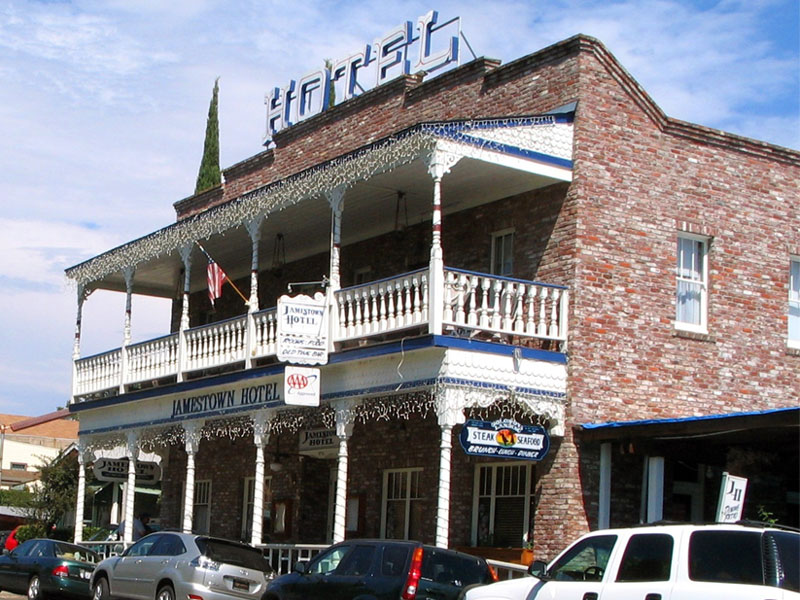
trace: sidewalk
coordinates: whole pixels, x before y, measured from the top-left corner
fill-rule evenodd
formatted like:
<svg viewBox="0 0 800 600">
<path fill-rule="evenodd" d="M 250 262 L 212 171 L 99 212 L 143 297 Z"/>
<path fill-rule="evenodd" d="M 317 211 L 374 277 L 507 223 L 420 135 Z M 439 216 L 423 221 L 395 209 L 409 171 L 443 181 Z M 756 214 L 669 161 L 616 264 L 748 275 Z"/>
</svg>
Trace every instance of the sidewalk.
<svg viewBox="0 0 800 600">
<path fill-rule="evenodd" d="M 20 600 L 26 598 L 26 596 L 22 595 L 13 594 L 9 592 L 3 591 L 1 592 L 0 593 L 0 600 Z"/>
</svg>

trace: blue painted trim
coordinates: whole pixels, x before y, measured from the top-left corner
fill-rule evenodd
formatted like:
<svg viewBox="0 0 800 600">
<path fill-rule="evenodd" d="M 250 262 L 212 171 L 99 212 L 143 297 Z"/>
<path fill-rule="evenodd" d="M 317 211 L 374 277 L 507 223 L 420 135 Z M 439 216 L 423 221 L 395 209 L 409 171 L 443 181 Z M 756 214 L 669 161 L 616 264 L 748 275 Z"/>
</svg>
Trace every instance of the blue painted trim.
<svg viewBox="0 0 800 600">
<path fill-rule="evenodd" d="M 445 272 L 453 272 L 482 277 L 486 277 L 499 280 L 525 284 L 535 284 L 536 286 L 543 287 L 566 290 L 569 287 L 555 284 L 549 284 L 541 282 L 510 277 L 484 273 L 471 271 L 457 268 L 445 267 Z"/>
<path fill-rule="evenodd" d="M 583 430 L 621 429 L 630 427 L 654 425 L 675 424 L 710 421 L 721 420 L 742 417 L 761 416 L 778 413 L 800 412 L 800 408 L 794 407 L 787 408 L 771 409 L 760 411 L 745 412 L 678 418 L 652 419 L 622 422 L 586 423 L 579 425 Z"/>
<path fill-rule="evenodd" d="M 515 156 L 570 169 L 573 169 L 573 161 L 568 159 L 559 158 L 554 156 L 514 146 L 491 140 L 484 139 L 462 133 L 444 131 L 437 134 L 451 139 L 455 141 L 465 143 L 477 147 L 485 148 L 488 147 L 500 153 Z"/>
</svg>

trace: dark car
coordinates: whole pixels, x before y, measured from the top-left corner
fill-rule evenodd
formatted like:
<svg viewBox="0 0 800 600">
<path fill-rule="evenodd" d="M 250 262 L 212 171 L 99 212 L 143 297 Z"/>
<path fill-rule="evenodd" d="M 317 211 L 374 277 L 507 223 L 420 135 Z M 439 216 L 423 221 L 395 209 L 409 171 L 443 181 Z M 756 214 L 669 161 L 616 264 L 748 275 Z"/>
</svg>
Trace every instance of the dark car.
<svg viewBox="0 0 800 600">
<path fill-rule="evenodd" d="M 61 541 L 48 539 L 32 539 L 24 542 L 11 551 L 5 551 L 0 558 L 0 589 L 14 593 L 26 595 L 29 600 L 37 600 L 50 596 L 59 596 L 80 599 L 87 599 L 91 596 L 89 581 L 99 559 L 98 555 L 90 549 Z"/>
<path fill-rule="evenodd" d="M 456 600 L 464 589 L 496 581 L 496 576 L 484 559 L 467 554 L 410 541 L 392 540 L 352 540 L 333 545 L 310 561 L 296 563 L 293 572 L 277 578 L 267 588 L 263 600 L 341 600 L 362 597 L 378 600 Z"/>
</svg>

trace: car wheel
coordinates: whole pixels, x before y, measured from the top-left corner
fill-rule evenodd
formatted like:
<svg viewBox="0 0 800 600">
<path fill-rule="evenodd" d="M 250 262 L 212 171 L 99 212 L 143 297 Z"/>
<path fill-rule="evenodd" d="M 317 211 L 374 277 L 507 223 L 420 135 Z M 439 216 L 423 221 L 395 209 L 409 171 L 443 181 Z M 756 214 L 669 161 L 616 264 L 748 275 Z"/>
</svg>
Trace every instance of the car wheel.
<svg viewBox="0 0 800 600">
<path fill-rule="evenodd" d="M 156 596 L 156 600 L 175 600 L 175 593 L 173 587 L 170 585 L 162 585 L 158 590 Z"/>
<path fill-rule="evenodd" d="M 41 589 L 41 579 L 35 575 L 30 579 L 27 594 L 28 600 L 43 600 L 44 596 Z"/>
<path fill-rule="evenodd" d="M 110 596 L 108 583 L 105 578 L 101 577 L 95 583 L 92 593 L 92 600 L 109 600 Z"/>
</svg>

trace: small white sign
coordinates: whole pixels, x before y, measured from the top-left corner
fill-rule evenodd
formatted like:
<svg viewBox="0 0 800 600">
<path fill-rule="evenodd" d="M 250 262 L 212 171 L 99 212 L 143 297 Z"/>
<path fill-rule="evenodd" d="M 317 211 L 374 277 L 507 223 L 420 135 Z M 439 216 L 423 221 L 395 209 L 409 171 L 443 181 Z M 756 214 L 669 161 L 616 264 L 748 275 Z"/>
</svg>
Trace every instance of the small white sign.
<svg viewBox="0 0 800 600">
<path fill-rule="evenodd" d="M 311 406 L 318 407 L 320 403 L 320 370 L 315 368 L 288 366 L 285 368 L 284 379 L 285 403 L 291 405 Z"/>
<path fill-rule="evenodd" d="M 277 303 L 277 357 L 280 361 L 304 365 L 327 364 L 328 358 L 328 313 L 325 296 L 321 293 L 316 293 L 314 297 L 302 295 L 293 297 L 281 296 Z"/>
<path fill-rule="evenodd" d="M 729 523 L 739 521 L 742 517 L 748 479 L 731 475 L 727 472 L 723 472 L 722 477 L 717 514 L 717 521 L 721 523 Z"/>
</svg>

